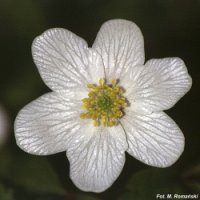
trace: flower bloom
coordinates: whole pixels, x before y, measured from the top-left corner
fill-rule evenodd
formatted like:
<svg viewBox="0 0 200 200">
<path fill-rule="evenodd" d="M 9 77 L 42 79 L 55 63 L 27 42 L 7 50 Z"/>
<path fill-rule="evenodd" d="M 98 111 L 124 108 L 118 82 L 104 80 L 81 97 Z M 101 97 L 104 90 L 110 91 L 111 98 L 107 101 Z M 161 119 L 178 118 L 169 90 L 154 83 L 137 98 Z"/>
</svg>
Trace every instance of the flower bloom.
<svg viewBox="0 0 200 200">
<path fill-rule="evenodd" d="M 184 148 L 184 137 L 181 131 L 174 121 L 162 111 L 170 108 L 190 89 L 192 82 L 184 63 L 180 58 L 151 59 L 144 64 L 144 46 L 143 37 L 140 30 L 134 23 L 124 20 L 110 20 L 103 24 L 91 48 L 87 45 L 86 41 L 69 31 L 61 28 L 49 29 L 34 40 L 32 47 L 33 58 L 43 80 L 52 91 L 40 97 L 23 108 L 19 113 L 15 122 L 15 137 L 20 148 L 29 153 L 39 155 L 48 155 L 66 151 L 70 164 L 70 177 L 76 186 L 85 191 L 101 192 L 110 187 L 119 175 L 125 163 L 125 151 L 145 164 L 158 167 L 166 167 L 172 165 L 180 156 Z"/>
</svg>

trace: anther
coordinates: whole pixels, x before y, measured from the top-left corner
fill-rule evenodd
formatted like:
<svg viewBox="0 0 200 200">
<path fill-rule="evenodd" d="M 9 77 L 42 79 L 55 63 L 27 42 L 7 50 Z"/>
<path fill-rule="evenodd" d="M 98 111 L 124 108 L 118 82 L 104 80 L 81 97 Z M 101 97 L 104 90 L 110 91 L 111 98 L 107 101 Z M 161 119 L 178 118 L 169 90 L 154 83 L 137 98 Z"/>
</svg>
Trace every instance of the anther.
<svg viewBox="0 0 200 200">
<path fill-rule="evenodd" d="M 124 115 L 123 110 L 127 105 L 126 100 L 122 95 L 123 91 L 121 87 L 117 86 L 116 86 L 118 81 L 115 79 L 112 80 L 111 85 L 107 84 L 106 83 L 105 79 L 100 79 L 98 85 L 92 84 L 88 84 L 87 86 L 89 91 L 88 94 L 88 98 L 86 98 L 82 99 L 83 104 L 82 105 L 83 108 L 87 110 L 86 112 L 80 114 L 80 118 L 83 119 L 91 119 L 93 120 L 93 124 L 95 127 L 100 125 L 107 126 L 112 126 L 117 125 L 118 121 L 118 119 L 122 117 Z"/>
</svg>

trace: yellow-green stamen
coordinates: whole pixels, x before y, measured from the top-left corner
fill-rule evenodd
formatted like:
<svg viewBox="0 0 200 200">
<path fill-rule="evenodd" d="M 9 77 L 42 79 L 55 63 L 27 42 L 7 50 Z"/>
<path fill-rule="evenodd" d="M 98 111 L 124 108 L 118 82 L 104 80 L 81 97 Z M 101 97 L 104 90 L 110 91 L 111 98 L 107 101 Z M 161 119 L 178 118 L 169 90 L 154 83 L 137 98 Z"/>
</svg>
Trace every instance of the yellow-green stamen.
<svg viewBox="0 0 200 200">
<path fill-rule="evenodd" d="M 83 105 L 82 103 L 82 107 L 86 109 L 87 111 L 80 114 L 80 118 L 83 119 L 91 119 L 95 122 L 93 122 L 94 126 L 101 126 L 99 125 L 108 126 L 112 126 L 117 125 L 118 121 L 118 119 L 122 117 L 124 115 L 123 110 L 127 105 L 126 99 L 122 96 L 124 92 L 122 88 L 118 86 L 117 85 L 117 80 L 112 80 L 112 84 L 110 85 L 106 84 L 105 80 L 104 79 L 100 79 L 99 81 L 99 85 L 92 84 L 88 84 L 87 86 L 89 91 L 88 96 L 88 98 L 86 98 L 82 99 Z"/>
</svg>

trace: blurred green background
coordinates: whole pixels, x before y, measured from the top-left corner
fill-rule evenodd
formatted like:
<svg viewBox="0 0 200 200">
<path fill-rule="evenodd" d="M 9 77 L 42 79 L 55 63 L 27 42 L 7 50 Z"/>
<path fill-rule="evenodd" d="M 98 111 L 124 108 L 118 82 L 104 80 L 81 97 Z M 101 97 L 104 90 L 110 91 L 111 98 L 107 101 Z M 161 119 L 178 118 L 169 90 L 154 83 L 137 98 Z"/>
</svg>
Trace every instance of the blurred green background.
<svg viewBox="0 0 200 200">
<path fill-rule="evenodd" d="M 200 0 L 97 0 L 0 0 L 0 99 L 0 103 L 7 111 L 11 120 L 10 137 L 6 144 L 0 148 L 0 200 L 83 200 L 112 199 L 127 200 L 131 199 L 138 200 L 155 200 L 157 193 L 163 194 L 168 193 L 188 194 L 200 192 L 200 134 L 199 130 L 200 76 Z M 33 39 L 47 29 L 55 27 L 62 27 L 70 30 L 88 41 L 90 47 L 93 42 L 101 24 L 107 20 L 115 18 L 124 18 L 135 22 L 142 30 L 145 42 L 146 59 L 175 56 L 180 57 L 184 60 L 193 79 L 193 86 L 189 93 L 177 103 L 175 107 L 166 112 L 177 122 L 186 137 L 186 146 L 183 155 L 172 167 L 164 169 L 153 168 L 143 164 L 128 155 L 123 171 L 120 176 L 110 189 L 103 193 L 99 194 L 81 192 L 72 183 L 69 177 L 69 164 L 64 152 L 56 155 L 42 157 L 26 154 L 16 146 L 13 130 L 13 122 L 18 111 L 25 105 L 49 90 L 42 81 L 32 60 L 31 47 Z"/>
</svg>

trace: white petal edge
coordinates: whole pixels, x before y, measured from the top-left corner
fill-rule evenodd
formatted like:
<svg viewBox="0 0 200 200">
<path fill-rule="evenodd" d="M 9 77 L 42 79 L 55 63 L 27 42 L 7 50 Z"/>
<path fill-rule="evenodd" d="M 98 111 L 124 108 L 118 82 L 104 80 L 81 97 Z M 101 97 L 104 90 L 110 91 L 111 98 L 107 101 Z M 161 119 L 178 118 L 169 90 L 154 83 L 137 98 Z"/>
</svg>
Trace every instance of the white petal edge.
<svg viewBox="0 0 200 200">
<path fill-rule="evenodd" d="M 88 73 L 94 71 L 100 73 L 96 75 L 98 75 L 101 77 L 105 75 L 100 74 L 105 71 L 103 69 L 99 69 L 102 65 L 94 62 L 101 60 L 96 58 L 97 54 L 93 51 L 89 49 L 86 41 L 73 33 L 65 29 L 59 28 L 54 28 L 46 31 L 41 35 L 35 38 L 32 45 L 32 53 L 34 61 L 39 71 L 42 78 L 48 87 L 55 91 L 63 90 L 64 89 L 85 88 L 87 84 L 93 80 L 93 74 Z M 92 66 L 91 61 L 95 63 Z M 95 68 L 98 66 L 98 69 Z"/>
<path fill-rule="evenodd" d="M 71 136 L 80 131 L 81 127 L 86 123 L 89 123 L 85 120 L 81 120 L 79 116 L 80 112 L 81 103 L 76 93 L 66 90 L 62 95 L 54 92 L 48 93 L 42 96 L 25 106 L 18 114 L 16 118 L 14 127 L 15 131 L 15 135 L 16 141 L 19 147 L 26 152 L 37 155 L 47 155 L 56 153 L 66 151 L 67 147 L 70 142 Z"/>
<path fill-rule="evenodd" d="M 110 20 L 104 23 L 101 27 L 94 42 L 92 49 L 96 50 L 102 58 L 105 71 L 106 78 L 109 82 L 113 79 L 118 79 L 122 74 L 129 73 L 129 69 L 139 64 L 140 65 L 144 64 L 144 43 L 142 34 L 140 30 L 137 25 L 130 21 L 119 19 L 114 20 Z"/>
<path fill-rule="evenodd" d="M 136 111 L 149 114 L 153 112 L 159 111 L 166 110 L 174 106 L 174 104 L 190 90 L 192 84 L 192 80 L 183 61 L 180 58 L 172 57 L 171 58 L 155 59 L 148 60 L 145 66 L 140 66 L 133 68 L 131 73 L 128 74 L 121 79 L 121 83 L 126 90 L 126 95 L 128 100 L 131 104 L 132 109 Z"/>
<path fill-rule="evenodd" d="M 125 153 L 127 146 L 126 137 L 124 131 L 120 125 L 119 126 L 106 128 L 84 126 L 85 130 L 82 133 L 82 137 L 75 137 L 67 151 L 67 156 L 69 160 L 70 164 L 70 176 L 74 184 L 79 188 L 84 191 L 98 192 L 102 192 L 112 185 L 119 175 L 124 165 L 125 159 Z"/>
<path fill-rule="evenodd" d="M 184 136 L 179 128 L 175 122 L 168 116 L 164 112 L 153 113 L 150 115 L 140 115 L 133 112 L 129 110 L 121 121 L 123 127 L 126 133 L 129 147 L 127 152 L 134 157 L 144 163 L 151 166 L 160 167 L 166 167 L 170 166 L 175 163 L 182 153 L 184 149 Z"/>
</svg>

